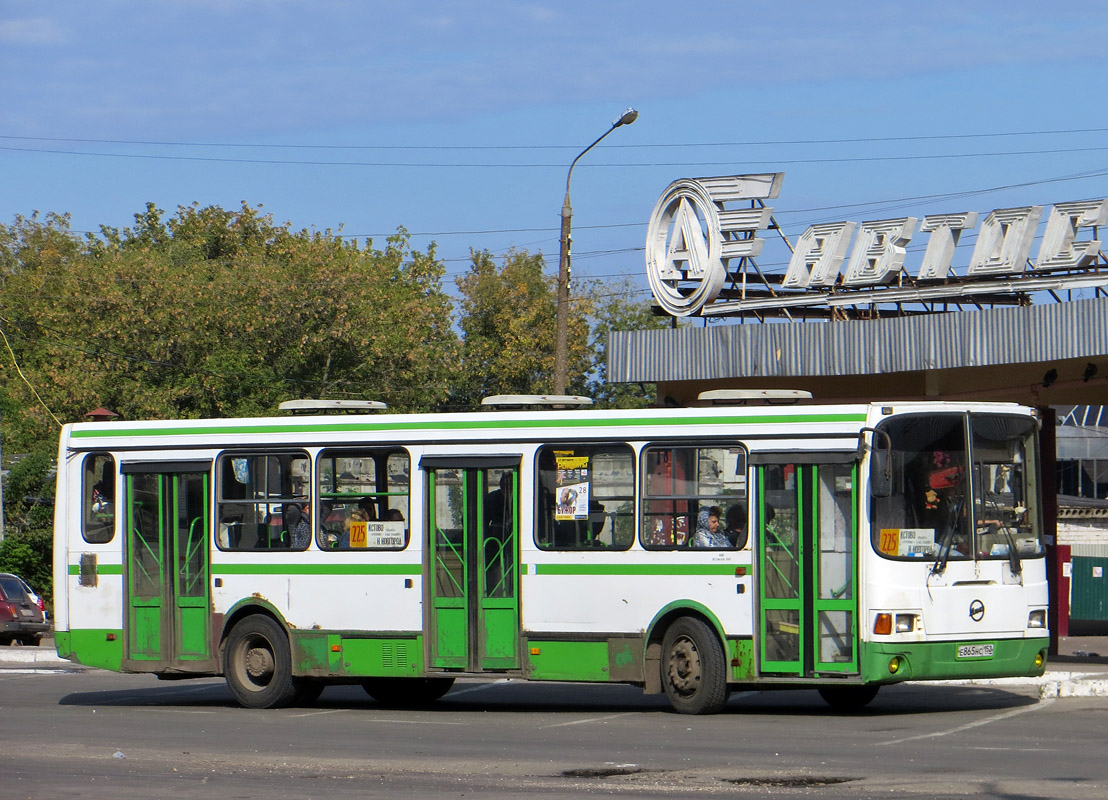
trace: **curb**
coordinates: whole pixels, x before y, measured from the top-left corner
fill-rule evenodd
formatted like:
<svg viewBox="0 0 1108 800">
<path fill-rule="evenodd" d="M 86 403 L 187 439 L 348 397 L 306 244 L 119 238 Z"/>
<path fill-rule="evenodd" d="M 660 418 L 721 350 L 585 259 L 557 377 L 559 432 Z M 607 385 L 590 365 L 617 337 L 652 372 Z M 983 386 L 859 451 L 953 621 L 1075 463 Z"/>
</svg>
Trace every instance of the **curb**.
<svg viewBox="0 0 1108 800">
<path fill-rule="evenodd" d="M 1007 678 L 908 682 L 919 685 L 932 684 L 975 686 L 995 686 L 1000 687 L 1039 686 L 1039 699 L 1073 697 L 1108 697 L 1108 680 L 1105 672 L 1074 672 L 1055 670 L 1036 678 L 1017 677 Z"/>
<path fill-rule="evenodd" d="M 42 667 L 65 668 L 77 668 L 86 669 L 83 665 L 76 664 L 68 660 L 60 658 L 52 648 L 23 647 L 17 648 L 9 647 L 0 653 L 0 668 L 7 665 L 33 665 Z"/>
<path fill-rule="evenodd" d="M 1103 697 L 1108 696 L 1108 681 L 1102 677 L 1105 673 L 1067 673 L 1068 677 L 1063 678 L 1064 673 L 1046 674 L 1040 683 L 1040 698 L 1085 697 Z"/>
</svg>

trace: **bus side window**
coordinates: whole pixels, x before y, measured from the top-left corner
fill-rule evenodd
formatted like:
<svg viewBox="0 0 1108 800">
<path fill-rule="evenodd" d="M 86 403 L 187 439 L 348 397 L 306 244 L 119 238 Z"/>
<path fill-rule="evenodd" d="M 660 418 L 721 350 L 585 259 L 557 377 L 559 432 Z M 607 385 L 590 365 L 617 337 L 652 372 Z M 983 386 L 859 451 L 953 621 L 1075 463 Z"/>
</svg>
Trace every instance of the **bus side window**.
<svg viewBox="0 0 1108 800">
<path fill-rule="evenodd" d="M 739 445 L 717 446 L 652 446 L 643 449 L 642 518 L 641 542 L 647 549 L 686 549 L 691 547 L 711 549 L 741 549 L 747 545 L 747 452 Z"/>
<path fill-rule="evenodd" d="M 627 445 L 587 445 L 566 444 L 544 446 L 538 453 L 538 495 L 536 499 L 536 544 L 544 550 L 628 549 L 633 542 L 634 462 L 632 450 Z"/>
<path fill-rule="evenodd" d="M 219 478 L 216 545 L 225 550 L 278 549 L 304 549 L 307 545 L 300 539 L 301 547 L 294 547 L 293 535 L 288 532 L 282 509 L 294 503 L 303 515 L 309 509 L 309 461 L 304 453 L 226 453 L 221 456 L 217 472 Z"/>
<path fill-rule="evenodd" d="M 407 520 L 410 516 L 410 458 L 406 450 L 379 447 L 351 449 L 328 449 L 321 452 L 317 462 L 317 485 L 320 513 L 314 528 L 317 546 L 324 550 L 333 551 L 401 550 L 408 546 L 409 530 Z"/>
<path fill-rule="evenodd" d="M 116 468 L 115 459 L 110 454 L 96 453 L 85 457 L 82 484 L 82 536 L 87 543 L 101 544 L 110 542 L 115 534 L 115 502 Z"/>
</svg>

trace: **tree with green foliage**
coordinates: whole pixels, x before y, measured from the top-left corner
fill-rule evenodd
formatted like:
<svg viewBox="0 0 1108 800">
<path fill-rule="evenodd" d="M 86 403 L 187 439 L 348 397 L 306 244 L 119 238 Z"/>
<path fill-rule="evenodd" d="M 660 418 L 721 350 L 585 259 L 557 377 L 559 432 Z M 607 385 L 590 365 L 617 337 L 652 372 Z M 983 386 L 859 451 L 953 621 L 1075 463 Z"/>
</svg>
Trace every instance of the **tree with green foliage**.
<svg viewBox="0 0 1108 800">
<path fill-rule="evenodd" d="M 633 299 L 636 293 L 629 279 L 607 284 L 594 283 L 589 291 L 595 302 L 595 316 L 592 331 L 592 349 L 595 367 L 589 381 L 589 391 L 597 408 L 644 408 L 656 403 L 656 390 L 654 384 L 612 384 L 607 381 L 608 370 L 609 334 L 614 331 L 627 331 L 661 329 L 669 326 L 671 320 L 653 314 L 649 301 Z"/>
<path fill-rule="evenodd" d="M 404 230 L 389 239 L 383 251 L 347 240 L 335 232 L 294 231 L 247 205 L 233 212 L 216 207 L 181 207 L 171 219 L 151 204 L 130 229 L 105 229 L 81 242 L 69 233 L 66 217 L 20 219 L 0 231 L 0 328 L 6 332 L 15 359 L 2 359 L 6 447 L 22 449 L 57 434 L 55 420 L 78 420 L 93 407 L 105 405 L 127 418 L 189 418 L 271 414 L 281 400 L 314 396 L 376 398 L 401 411 L 430 410 L 446 401 L 458 360 L 451 301 L 440 285 L 444 270 L 432 247 L 425 254 L 410 250 Z M 16 364 L 28 380 L 18 378 Z"/>
<path fill-rule="evenodd" d="M 556 301 L 554 278 L 546 274 L 543 255 L 511 250 L 498 266 L 488 251 L 473 252 L 469 271 L 456 281 L 461 295 L 459 321 L 462 334 L 462 360 L 452 402 L 455 407 L 472 408 L 479 404 L 482 397 L 498 394 L 544 394 L 553 390 Z M 584 393 L 587 387 L 587 376 L 592 370 L 592 352 L 588 342 L 589 320 L 593 305 L 588 297 L 577 295 L 571 298 L 569 322 L 569 393 Z"/>
<path fill-rule="evenodd" d="M 0 572 L 9 572 L 22 576 L 43 598 L 49 598 L 52 592 L 52 537 L 55 469 L 53 464 L 56 444 L 47 442 L 13 463 L 4 483 L 3 501 L 4 505 L 5 537 L 0 543 Z"/>
</svg>

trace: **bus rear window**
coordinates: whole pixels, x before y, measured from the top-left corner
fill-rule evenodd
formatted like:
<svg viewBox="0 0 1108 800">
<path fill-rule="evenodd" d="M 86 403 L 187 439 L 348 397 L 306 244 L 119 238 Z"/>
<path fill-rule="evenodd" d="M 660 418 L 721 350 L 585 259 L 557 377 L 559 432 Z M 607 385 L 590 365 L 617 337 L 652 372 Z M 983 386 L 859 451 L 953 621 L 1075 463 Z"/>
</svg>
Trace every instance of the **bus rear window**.
<svg viewBox="0 0 1108 800">
<path fill-rule="evenodd" d="M 110 542 L 114 536 L 115 528 L 115 485 L 116 465 L 114 457 L 109 454 L 98 453 L 85 456 L 82 483 L 82 536 L 87 543 L 100 544 Z"/>
</svg>

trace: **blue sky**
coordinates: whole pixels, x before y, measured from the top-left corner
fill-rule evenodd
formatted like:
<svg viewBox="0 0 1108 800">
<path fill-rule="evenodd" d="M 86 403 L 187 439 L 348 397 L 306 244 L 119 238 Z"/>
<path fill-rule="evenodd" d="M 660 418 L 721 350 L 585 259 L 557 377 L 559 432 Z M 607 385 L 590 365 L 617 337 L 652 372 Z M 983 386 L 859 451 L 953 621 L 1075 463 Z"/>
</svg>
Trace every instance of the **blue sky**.
<svg viewBox="0 0 1108 800">
<path fill-rule="evenodd" d="M 0 222 L 36 211 L 70 212 L 75 231 L 128 225 L 149 200 L 171 212 L 181 204 L 262 205 L 277 221 L 377 240 L 405 225 L 419 249 L 434 239 L 452 277 L 464 270 L 470 249 L 541 251 L 556 270 L 559 214 L 568 164 L 629 105 L 641 112 L 635 124 L 617 130 L 581 161 L 573 172 L 574 275 L 603 278 L 630 276 L 645 299 L 643 244 L 652 207 L 669 182 L 684 177 L 784 170 L 787 177 L 774 207 L 792 238 L 810 222 L 960 211 L 1108 196 L 1108 174 L 1060 181 L 1062 177 L 1108 171 L 1108 110 L 1100 89 L 1107 62 L 1108 10 L 1099 4 L 1046 4 L 1017 0 L 961 2 L 730 2 L 427 0 L 420 2 L 248 0 L 113 2 L 0 0 Z M 1018 184 L 1016 188 L 957 197 L 953 195 Z"/>
</svg>

